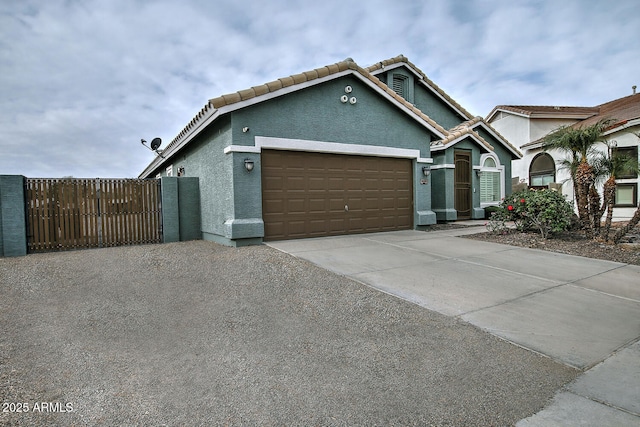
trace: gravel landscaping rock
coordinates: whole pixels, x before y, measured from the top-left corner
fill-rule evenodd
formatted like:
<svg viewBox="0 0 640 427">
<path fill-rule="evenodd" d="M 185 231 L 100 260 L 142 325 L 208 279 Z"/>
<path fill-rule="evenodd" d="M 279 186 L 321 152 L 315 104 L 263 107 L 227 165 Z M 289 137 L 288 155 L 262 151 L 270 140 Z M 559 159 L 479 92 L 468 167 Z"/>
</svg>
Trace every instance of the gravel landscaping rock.
<svg viewBox="0 0 640 427">
<path fill-rule="evenodd" d="M 203 241 L 42 254 L 0 260 L 0 400 L 9 412 L 0 412 L 0 425 L 323 425 L 331 426 L 380 425 L 495 426 L 511 425 L 543 408 L 559 388 L 576 377 L 579 372 L 497 338 L 455 318 L 446 317 L 355 282 L 268 247 L 229 248 Z M 15 413 L 19 402 L 29 412 Z"/>
<path fill-rule="evenodd" d="M 523 233 L 515 230 L 505 233 L 493 233 L 487 232 L 464 236 L 462 237 L 522 247 L 544 250 L 566 254 L 636 265 L 640 265 L 640 230 L 634 229 L 617 245 L 610 244 L 586 238 L 583 231 L 571 231 L 554 235 L 547 239 L 543 239 L 539 233 L 531 232 Z M 616 233 L 614 228 L 611 234 Z"/>
</svg>

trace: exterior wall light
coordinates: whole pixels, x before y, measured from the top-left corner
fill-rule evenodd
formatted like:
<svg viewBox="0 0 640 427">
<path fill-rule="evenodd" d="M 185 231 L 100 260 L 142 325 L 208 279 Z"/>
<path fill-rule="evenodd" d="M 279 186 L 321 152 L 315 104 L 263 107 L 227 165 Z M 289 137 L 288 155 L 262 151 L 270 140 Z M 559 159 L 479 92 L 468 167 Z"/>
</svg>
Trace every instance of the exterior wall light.
<svg viewBox="0 0 640 427">
<path fill-rule="evenodd" d="M 245 159 L 244 161 L 244 165 L 247 171 L 250 172 L 254 169 L 254 161 L 253 161 L 249 159 Z"/>
<path fill-rule="evenodd" d="M 425 177 L 428 177 L 430 175 L 431 171 L 430 167 L 428 166 L 423 166 L 422 168 L 422 172 Z"/>
<path fill-rule="evenodd" d="M 477 177 L 480 178 L 482 176 L 483 172 L 482 170 L 478 169 L 477 168 L 476 173 Z"/>
</svg>

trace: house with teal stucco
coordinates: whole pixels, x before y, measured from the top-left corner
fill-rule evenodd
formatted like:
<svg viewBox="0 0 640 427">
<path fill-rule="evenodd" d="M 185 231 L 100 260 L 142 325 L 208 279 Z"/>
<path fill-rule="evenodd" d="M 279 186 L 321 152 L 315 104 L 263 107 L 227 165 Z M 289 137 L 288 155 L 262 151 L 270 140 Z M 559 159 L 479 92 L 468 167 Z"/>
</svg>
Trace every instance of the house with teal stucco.
<svg viewBox="0 0 640 427">
<path fill-rule="evenodd" d="M 521 153 L 480 117 L 474 117 L 450 97 L 403 55 L 363 68 L 350 59 L 212 99 L 140 174 L 141 179 L 163 176 L 195 177 L 199 179 L 202 238 L 235 246 L 259 243 L 263 241 L 424 228 L 439 222 L 484 218 L 484 207 L 497 204 L 511 189 L 511 161 L 521 157 Z"/>
</svg>

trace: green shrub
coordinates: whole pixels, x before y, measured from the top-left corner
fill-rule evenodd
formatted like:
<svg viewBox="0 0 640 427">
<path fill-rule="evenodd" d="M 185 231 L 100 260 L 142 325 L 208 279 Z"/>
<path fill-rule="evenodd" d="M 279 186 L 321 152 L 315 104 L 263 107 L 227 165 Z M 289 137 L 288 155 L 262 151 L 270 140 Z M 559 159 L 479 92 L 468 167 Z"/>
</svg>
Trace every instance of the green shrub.
<svg viewBox="0 0 640 427">
<path fill-rule="evenodd" d="M 501 209 L 493 214 L 488 225 L 488 230 L 496 232 L 503 232 L 507 227 L 508 222 L 512 221 L 518 231 L 538 230 L 545 240 L 550 234 L 565 231 L 571 226 L 573 213 L 572 206 L 561 193 L 552 190 L 544 189 L 538 190 L 526 189 L 514 193 L 504 199 L 501 203 Z"/>
<path fill-rule="evenodd" d="M 485 214 L 485 219 L 490 219 L 493 214 L 494 213 L 503 209 L 499 206 L 488 206 L 484 208 Z"/>
</svg>

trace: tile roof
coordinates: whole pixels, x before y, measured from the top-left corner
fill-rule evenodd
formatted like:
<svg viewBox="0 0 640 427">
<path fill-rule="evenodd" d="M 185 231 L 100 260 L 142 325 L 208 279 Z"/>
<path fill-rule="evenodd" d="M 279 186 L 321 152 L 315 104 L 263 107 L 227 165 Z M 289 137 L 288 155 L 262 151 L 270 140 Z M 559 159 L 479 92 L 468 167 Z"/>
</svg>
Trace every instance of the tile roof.
<svg viewBox="0 0 640 427">
<path fill-rule="evenodd" d="M 592 107 L 560 106 L 534 106 L 512 105 L 499 105 L 495 107 L 487 117 L 488 121 L 498 111 L 508 111 L 528 116 L 532 118 L 549 118 L 554 117 L 563 118 L 571 118 L 579 120 L 574 126 L 588 126 L 604 119 L 612 119 L 618 122 L 622 122 L 640 118 L 640 94 L 634 94 Z"/>
<path fill-rule="evenodd" d="M 577 128 L 591 126 L 601 120 L 613 120 L 614 123 L 608 128 L 608 131 L 613 131 L 633 120 L 640 120 L 640 94 L 633 94 L 628 96 L 604 103 L 594 107 L 572 107 L 594 110 L 595 113 L 584 119 L 576 122 L 570 127 Z M 542 143 L 543 138 L 523 144 L 522 148 L 536 147 Z"/>
<path fill-rule="evenodd" d="M 481 117 L 477 116 L 456 126 L 448 131 L 449 135 L 445 138 L 441 140 L 433 141 L 430 144 L 433 150 L 446 149 L 450 144 L 459 140 L 466 135 L 471 136 L 475 139 L 489 151 L 494 151 L 494 147 L 474 129 L 478 127 L 483 127 L 497 138 L 503 142 L 506 148 L 519 158 L 522 158 L 522 154 L 519 149 L 512 145 L 508 140 L 492 127 Z"/>
<path fill-rule="evenodd" d="M 463 114 L 469 119 L 475 117 L 454 100 L 444 91 L 431 80 L 417 67 L 412 63 L 403 54 L 396 57 L 378 62 L 377 64 L 367 67 L 367 71 L 373 73 L 378 70 L 384 69 L 385 67 L 399 63 L 404 63 L 410 66 L 422 79 L 428 86 L 439 94 Z"/>
<path fill-rule="evenodd" d="M 214 108 L 218 108 L 279 90 L 283 88 L 310 81 L 350 69 L 352 70 L 365 71 L 349 58 L 344 61 L 298 74 L 278 79 L 274 81 L 230 94 L 211 99 L 209 102 Z"/>
<path fill-rule="evenodd" d="M 471 128 L 481 122 L 517 154 L 521 155 L 518 150 L 511 146 L 508 141 L 480 117 L 474 117 L 434 83 L 417 67 L 402 55 L 385 60 L 367 68 L 363 68 L 358 65 L 350 58 L 340 62 L 278 79 L 264 84 L 224 95 L 210 99 L 207 103 L 167 146 L 162 152 L 167 154 L 161 159 L 156 158 L 145 171 L 159 166 L 186 143 L 190 135 L 203 125 L 208 124 L 211 118 L 222 109 L 225 114 L 243 106 L 242 102 L 257 99 L 268 94 L 272 94 L 284 89 L 350 70 L 375 86 L 427 124 L 447 141 L 456 140 L 463 133 L 470 133 L 487 148 L 493 150 L 492 146 Z M 397 94 L 388 86 L 377 78 L 372 73 L 387 66 L 401 63 L 406 64 L 416 72 L 428 86 L 468 118 L 467 126 L 460 127 L 463 123 L 449 132 L 415 106 Z M 453 137 L 452 132 L 457 135 Z"/>
<path fill-rule="evenodd" d="M 598 114 L 575 124 L 574 126 L 589 126 L 596 123 L 601 120 L 606 119 L 611 119 L 615 122 L 610 129 L 620 126 L 631 120 L 640 119 L 640 94 L 634 94 L 605 103 L 595 107 L 599 110 Z"/>
<path fill-rule="evenodd" d="M 348 70 L 352 70 L 363 76 L 430 125 L 443 135 L 448 134 L 445 129 L 413 105 L 400 96 L 365 69 L 356 64 L 350 57 L 346 60 L 326 66 L 275 80 L 262 85 L 224 95 L 211 99 L 172 141 L 165 149 L 165 151 L 174 147 L 198 125 L 202 120 L 218 109 L 261 96 L 292 86 L 317 79 Z M 407 59 L 401 55 L 393 60 L 400 58 Z"/>
<path fill-rule="evenodd" d="M 462 123 L 449 130 L 449 134 L 444 139 L 430 142 L 431 147 L 435 149 L 439 147 L 445 148 L 453 142 L 467 135 L 472 136 L 489 151 L 493 151 L 495 149 L 489 143 L 476 132 L 473 130 L 473 126 L 483 120 L 481 117 L 476 117 Z"/>
<path fill-rule="evenodd" d="M 508 111 L 528 116 L 533 118 L 550 117 L 584 119 L 592 116 L 598 113 L 598 107 L 584 107 L 562 106 L 537 106 L 515 105 L 500 105 L 495 107 L 488 116 L 489 120 L 494 113 L 500 110 Z"/>
</svg>

